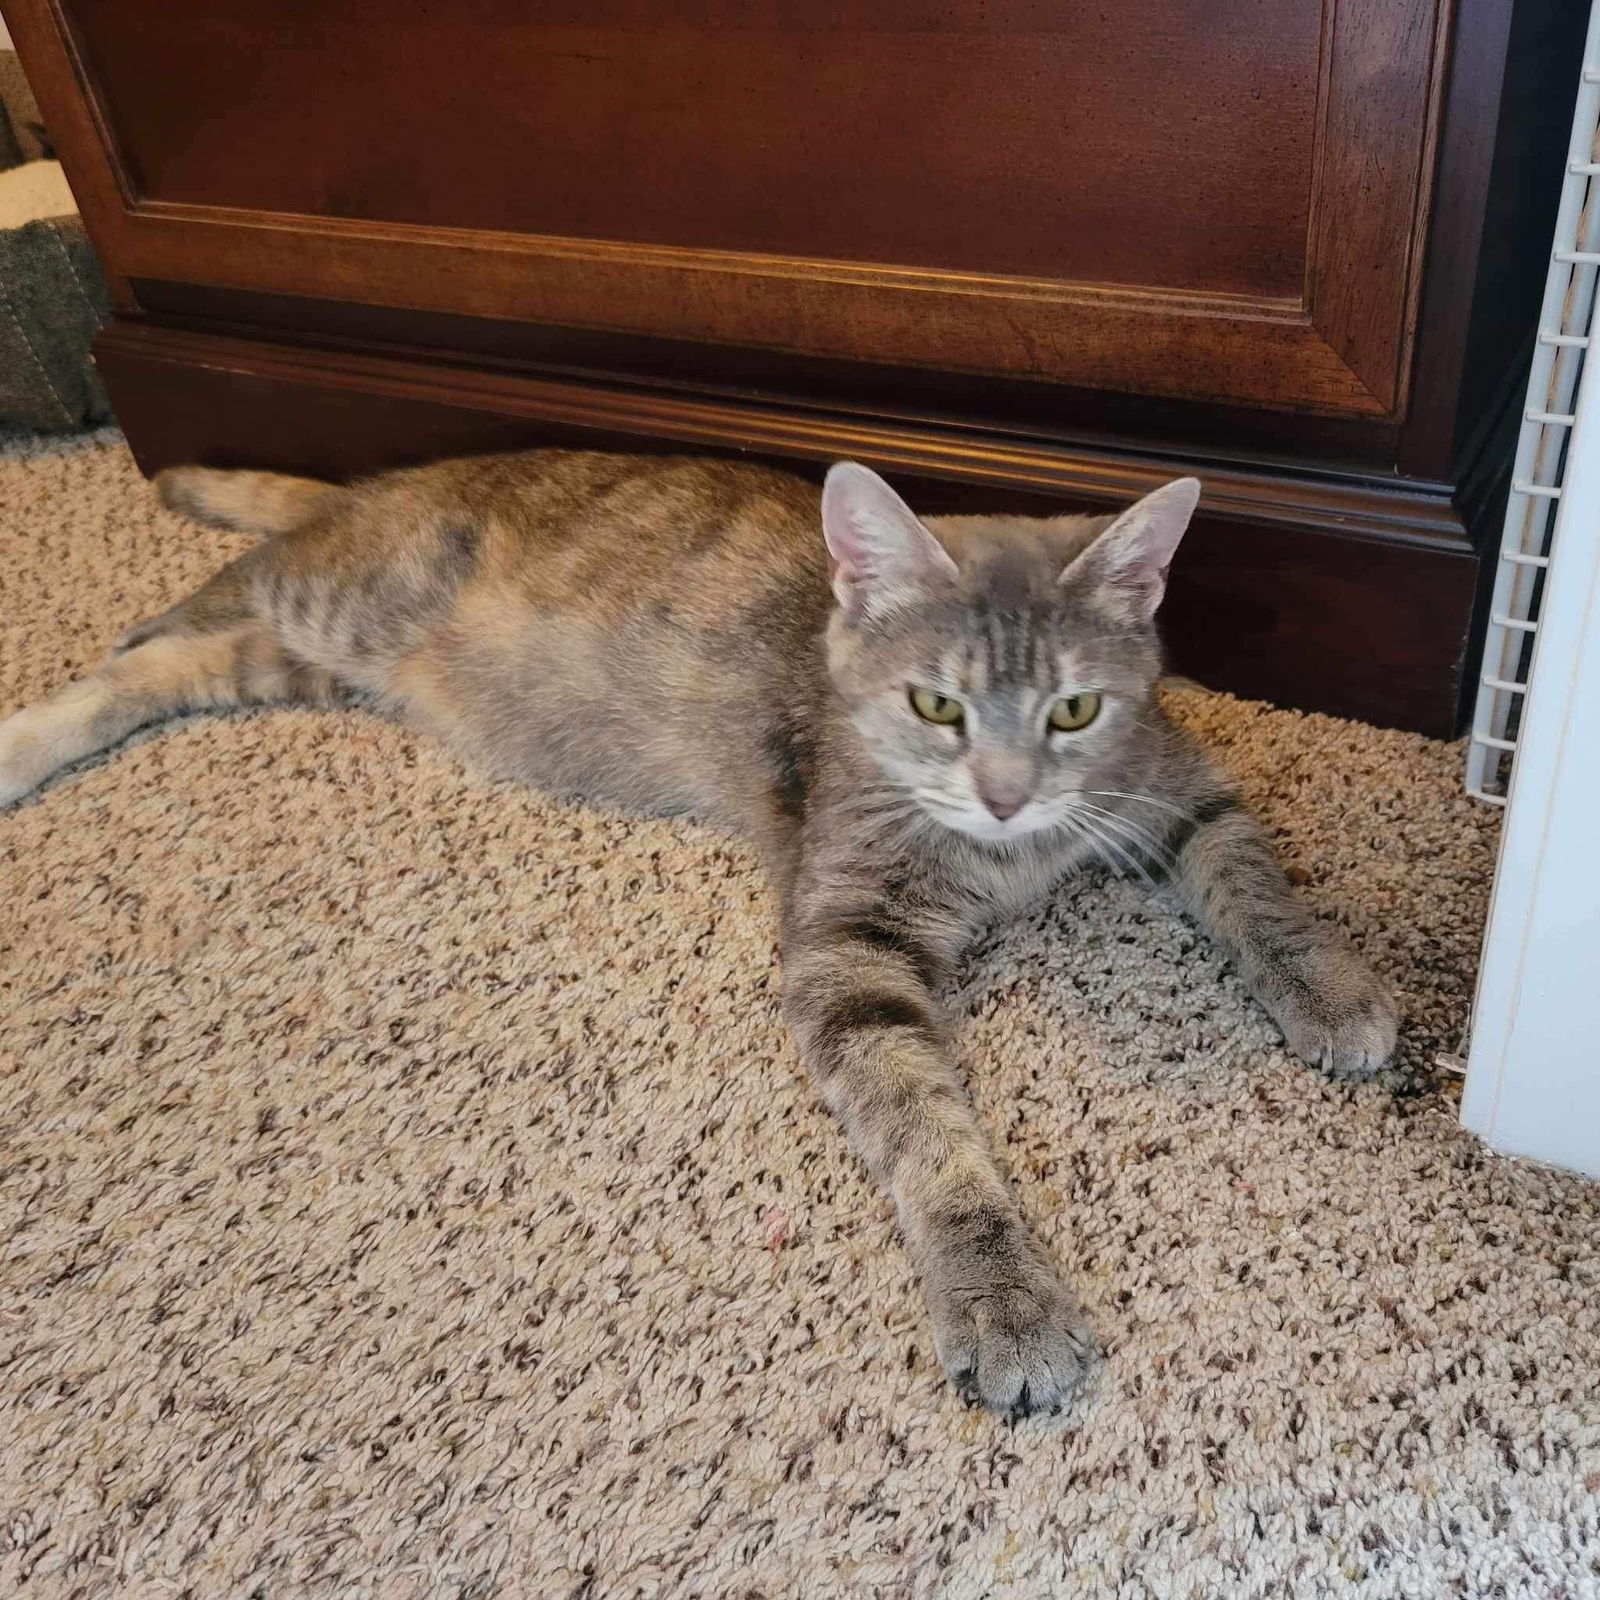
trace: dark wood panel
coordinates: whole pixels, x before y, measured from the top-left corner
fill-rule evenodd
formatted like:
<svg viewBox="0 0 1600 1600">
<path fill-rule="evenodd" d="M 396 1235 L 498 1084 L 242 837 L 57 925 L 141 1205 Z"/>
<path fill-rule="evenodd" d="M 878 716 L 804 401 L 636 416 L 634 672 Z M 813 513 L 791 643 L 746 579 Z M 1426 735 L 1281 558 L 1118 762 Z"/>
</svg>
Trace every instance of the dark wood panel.
<svg viewBox="0 0 1600 1600">
<path fill-rule="evenodd" d="M 145 203 L 129 213 L 119 228 L 115 251 L 131 276 L 232 285 L 263 291 L 682 338 L 863 362 L 1062 381 L 1087 387 L 1259 404 L 1338 415 L 1388 417 L 1390 410 L 1332 349 L 1309 315 L 1292 304 L 1145 291 L 1099 290 L 1050 282 L 796 260 L 675 252 L 662 247 L 601 246 L 515 235 L 457 234 L 406 225 L 366 225 Z"/>
<path fill-rule="evenodd" d="M 1404 406 L 1408 317 L 1418 263 L 1409 239 L 1376 238 L 1371 256 L 1347 251 L 1336 228 L 1314 227 L 1306 290 L 1287 295 L 1219 293 L 1203 286 L 1128 288 L 1059 275 L 1031 277 L 889 261 L 859 261 L 373 220 L 139 198 L 139 176 L 111 129 L 104 98 L 127 92 L 119 63 L 94 57 L 47 0 L 6 0 L 51 116 L 98 247 L 127 275 L 750 347 L 801 356 L 1053 382 L 1070 386 L 1393 421 Z M 1437 0 L 1392 0 L 1409 20 L 1396 58 L 1339 70 L 1356 31 L 1342 21 L 1371 0 L 1327 0 L 1313 186 L 1318 216 L 1349 219 L 1353 237 L 1369 212 L 1417 217 L 1438 59 L 1423 47 Z M 1226 234 L 1231 214 L 1217 208 L 1206 227 Z M 1245 170 L 1262 160 L 1260 148 L 1236 152 Z M 78 0 L 92 20 L 109 0 Z M 1070 162 L 1057 174 L 1064 194 L 1074 185 Z"/>
<path fill-rule="evenodd" d="M 342 476 L 445 455 L 546 443 L 633 449 L 696 447 L 803 464 L 802 471 L 847 454 L 883 467 L 928 509 L 1100 509 L 1129 499 L 1190 463 L 1056 449 L 949 430 L 532 378 L 384 357 L 313 351 L 130 324 L 104 334 L 98 358 L 125 428 L 144 470 L 194 459 Z M 1447 497 L 1364 483 L 1210 470 L 1197 526 L 1175 570 L 1166 623 L 1176 668 L 1240 693 L 1443 735 L 1455 729 L 1478 565 Z"/>
<path fill-rule="evenodd" d="M 1583 50 L 1588 7 L 1569 0 L 1456 0 L 1453 60 L 1444 110 L 1430 244 L 1417 337 L 1417 385 L 1396 460 L 1406 472 L 1457 477 L 1467 459 L 1480 450 L 1506 392 L 1522 384 L 1543 288 Z"/>
<path fill-rule="evenodd" d="M 73 0 L 67 5 L 142 197 L 194 205 L 1050 278 L 1298 298 L 1302 290 L 1318 86 L 1320 0 L 1122 0 L 1114 7 L 1060 5 L 1052 0 L 908 0 L 796 5 L 790 0 L 627 0 L 563 5 L 411 0 L 177 0 Z"/>
<path fill-rule="evenodd" d="M 1326 80 L 1320 97 L 1327 125 L 1318 143 L 1306 297 L 1320 331 L 1375 395 L 1401 411 L 1408 383 L 1414 306 L 1433 169 L 1433 146 L 1443 74 L 1430 72 L 1430 63 L 1442 59 L 1446 8 L 1384 0 L 1341 0 L 1327 7 L 1328 39 L 1322 62 Z"/>
</svg>

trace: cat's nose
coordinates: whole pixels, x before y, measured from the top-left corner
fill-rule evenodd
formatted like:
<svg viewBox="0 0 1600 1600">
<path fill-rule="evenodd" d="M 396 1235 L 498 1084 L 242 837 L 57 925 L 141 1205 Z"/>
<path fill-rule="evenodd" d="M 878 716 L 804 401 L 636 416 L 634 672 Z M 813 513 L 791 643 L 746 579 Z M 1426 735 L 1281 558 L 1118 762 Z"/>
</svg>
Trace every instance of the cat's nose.
<svg viewBox="0 0 1600 1600">
<path fill-rule="evenodd" d="M 999 820 L 1008 820 L 1021 810 L 1030 797 L 1027 791 L 1019 788 L 985 786 L 979 790 L 979 796 L 986 809 Z"/>
</svg>

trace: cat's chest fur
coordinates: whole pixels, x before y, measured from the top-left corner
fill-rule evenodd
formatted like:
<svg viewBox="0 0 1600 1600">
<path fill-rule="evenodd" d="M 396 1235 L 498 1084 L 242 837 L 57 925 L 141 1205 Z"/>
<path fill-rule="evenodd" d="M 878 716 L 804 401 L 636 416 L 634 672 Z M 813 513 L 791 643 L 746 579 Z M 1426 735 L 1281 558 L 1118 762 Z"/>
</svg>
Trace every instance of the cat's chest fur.
<svg viewBox="0 0 1600 1600">
<path fill-rule="evenodd" d="M 1051 894 L 1068 877 L 1098 859 L 1082 842 L 1062 834 L 1038 834 L 1006 848 L 972 839 L 924 819 L 907 818 L 904 830 L 881 824 L 869 832 L 855 819 L 822 811 L 808 826 L 806 897 L 826 905 L 842 892 L 847 901 L 855 898 L 921 927 L 950 963 L 977 937 L 1004 925 Z"/>
<path fill-rule="evenodd" d="M 1076 841 L 1052 835 L 1023 841 L 1019 847 L 1005 850 L 953 836 L 947 849 L 933 851 L 930 892 L 964 909 L 974 932 L 1009 921 L 1053 892 L 1066 878 L 1091 862 L 1092 854 Z"/>
</svg>

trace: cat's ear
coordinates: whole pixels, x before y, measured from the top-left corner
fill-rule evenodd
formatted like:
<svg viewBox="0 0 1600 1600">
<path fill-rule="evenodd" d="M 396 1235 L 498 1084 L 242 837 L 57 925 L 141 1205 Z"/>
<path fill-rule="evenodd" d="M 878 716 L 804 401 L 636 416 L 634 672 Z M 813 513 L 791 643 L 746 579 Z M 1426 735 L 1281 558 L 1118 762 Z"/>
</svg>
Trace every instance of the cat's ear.
<svg viewBox="0 0 1600 1600">
<path fill-rule="evenodd" d="M 1173 481 L 1149 493 L 1113 520 L 1061 573 L 1060 583 L 1091 588 L 1131 621 L 1144 622 L 1152 618 L 1164 595 L 1168 572 L 1176 550 L 1196 508 L 1201 492 L 1201 482 L 1191 476 Z"/>
<path fill-rule="evenodd" d="M 871 616 L 915 600 L 932 586 L 956 573 L 956 564 L 934 536 L 882 478 L 857 462 L 835 463 L 826 476 L 822 498 L 823 531 L 830 556 L 830 574 L 834 595 L 848 616 Z"/>
</svg>

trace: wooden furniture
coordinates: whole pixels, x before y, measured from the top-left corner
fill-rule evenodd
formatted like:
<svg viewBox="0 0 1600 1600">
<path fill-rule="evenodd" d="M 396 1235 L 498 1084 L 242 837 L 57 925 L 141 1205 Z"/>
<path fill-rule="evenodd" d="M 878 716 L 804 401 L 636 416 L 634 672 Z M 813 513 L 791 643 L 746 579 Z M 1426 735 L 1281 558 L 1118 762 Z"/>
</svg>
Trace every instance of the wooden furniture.
<svg viewBox="0 0 1600 1600">
<path fill-rule="evenodd" d="M 848 454 L 882 466 L 925 507 L 1101 508 L 1179 471 L 1200 470 L 1208 492 L 1175 576 L 1166 622 L 1177 667 L 1248 694 L 1446 734 L 1456 727 L 1497 491 L 1495 418 L 1512 402 L 1537 300 L 1584 17 L 1566 0 L 972 0 L 224 0 L 4 0 L 5 13 L 111 278 L 117 307 L 97 354 L 131 444 L 146 470 L 186 458 L 344 474 L 455 451 L 544 441 L 737 451 L 814 464 Z"/>
</svg>

